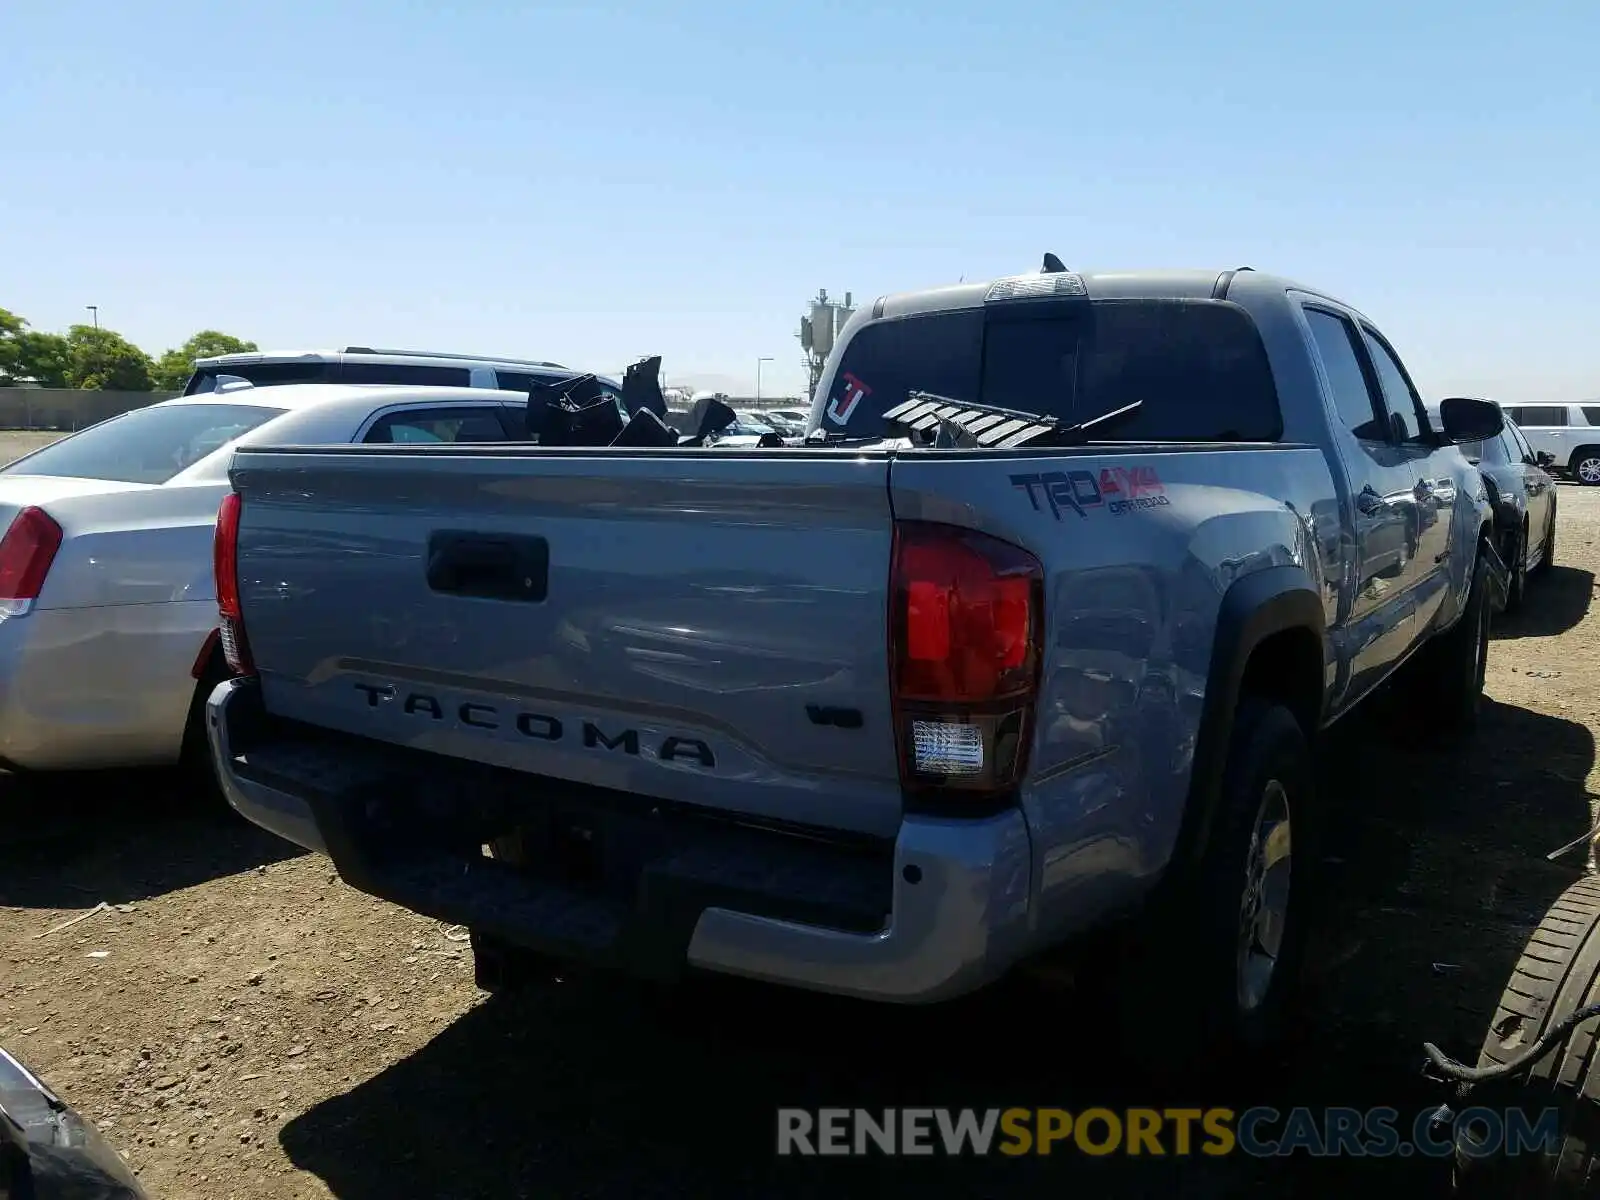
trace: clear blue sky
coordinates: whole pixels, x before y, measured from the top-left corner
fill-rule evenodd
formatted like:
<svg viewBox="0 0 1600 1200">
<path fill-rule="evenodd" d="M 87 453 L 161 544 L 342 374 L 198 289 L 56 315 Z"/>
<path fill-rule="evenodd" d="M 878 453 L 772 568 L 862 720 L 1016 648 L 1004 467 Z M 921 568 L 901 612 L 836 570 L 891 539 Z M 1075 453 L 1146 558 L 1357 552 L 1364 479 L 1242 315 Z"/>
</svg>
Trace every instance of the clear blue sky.
<svg viewBox="0 0 1600 1200">
<path fill-rule="evenodd" d="M 765 355 L 767 391 L 800 386 L 797 319 L 819 287 L 861 296 L 1035 268 L 1047 248 L 1076 268 L 1256 265 L 1341 293 L 1383 325 L 1430 393 L 1475 390 L 1510 400 L 1600 396 L 1600 105 L 1595 87 L 1600 5 L 1533 3 L 1070 3 L 771 4 L 280 2 L 266 4 L 0 2 L 0 96 L 7 177 L 0 197 L 0 302 L 43 328 L 63 328 L 98 303 L 102 321 L 155 353 L 208 326 L 279 348 L 356 342 L 548 357 L 605 371 L 657 351 L 670 378 L 746 390 Z"/>
</svg>

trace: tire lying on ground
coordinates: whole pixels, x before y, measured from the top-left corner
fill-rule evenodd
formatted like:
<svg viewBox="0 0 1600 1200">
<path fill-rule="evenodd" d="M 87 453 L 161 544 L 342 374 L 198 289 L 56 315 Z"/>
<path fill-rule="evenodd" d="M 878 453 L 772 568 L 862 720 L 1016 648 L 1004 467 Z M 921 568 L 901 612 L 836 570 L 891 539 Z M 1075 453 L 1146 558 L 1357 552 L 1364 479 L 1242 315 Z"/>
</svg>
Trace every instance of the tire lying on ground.
<svg viewBox="0 0 1600 1200">
<path fill-rule="evenodd" d="M 1559 1130 L 1540 1146 L 1514 1146 L 1503 1129 L 1492 1133 L 1467 1121 L 1456 1124 L 1456 1194 L 1461 1197 L 1491 1197 L 1524 1200 L 1600 1195 L 1600 1043 L 1598 1018 L 1583 1022 L 1519 1077 L 1502 1084 L 1486 1085 L 1465 1103 L 1503 1111 L 1503 1105 L 1522 1108 L 1529 1127 L 1543 1133 L 1539 1117 L 1548 1109 L 1559 1114 Z M 1478 1066 L 1491 1067 L 1510 1061 L 1556 1025 L 1585 1006 L 1600 1002 L 1600 879 L 1586 878 L 1572 885 L 1554 902 L 1528 943 L 1503 994 L 1480 1051 Z"/>
</svg>

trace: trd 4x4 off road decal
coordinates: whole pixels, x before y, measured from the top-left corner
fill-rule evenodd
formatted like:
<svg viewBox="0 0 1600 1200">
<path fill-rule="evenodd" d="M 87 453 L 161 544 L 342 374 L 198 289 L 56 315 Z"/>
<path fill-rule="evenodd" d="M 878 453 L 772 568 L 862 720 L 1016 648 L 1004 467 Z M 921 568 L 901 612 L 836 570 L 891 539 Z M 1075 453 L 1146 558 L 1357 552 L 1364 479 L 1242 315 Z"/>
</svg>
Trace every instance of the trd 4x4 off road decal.
<svg viewBox="0 0 1600 1200">
<path fill-rule="evenodd" d="M 1042 511 L 1046 505 L 1056 520 L 1061 520 L 1063 510 L 1072 510 L 1080 517 L 1087 517 L 1087 509 L 1104 507 L 1113 515 L 1171 504 L 1153 467 L 1142 466 L 1131 468 L 1103 468 L 1098 471 L 1082 469 L 1011 475 L 1010 481 L 1014 488 L 1025 491 L 1035 511 Z"/>
<path fill-rule="evenodd" d="M 1135 509 L 1146 509 L 1170 504 L 1160 480 L 1154 468 L 1147 466 L 1110 468 L 1101 470 L 1099 484 L 1107 502 L 1108 511 L 1116 516 Z"/>
</svg>

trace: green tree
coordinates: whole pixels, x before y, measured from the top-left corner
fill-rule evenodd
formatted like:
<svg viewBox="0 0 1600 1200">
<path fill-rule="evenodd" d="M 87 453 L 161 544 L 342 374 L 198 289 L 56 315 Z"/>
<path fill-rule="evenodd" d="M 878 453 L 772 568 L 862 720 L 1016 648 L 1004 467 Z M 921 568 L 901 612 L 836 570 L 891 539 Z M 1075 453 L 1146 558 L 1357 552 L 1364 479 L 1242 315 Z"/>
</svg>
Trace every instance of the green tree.
<svg viewBox="0 0 1600 1200">
<path fill-rule="evenodd" d="M 45 387 L 67 387 L 69 353 L 66 339 L 58 335 L 29 329 L 27 321 L 4 309 L 0 309 L 0 386 L 12 385 L 24 380 L 36 382 Z"/>
<path fill-rule="evenodd" d="M 203 330 L 193 335 L 181 347 L 167 350 L 155 364 L 153 375 L 156 388 L 166 390 L 181 390 L 192 372 L 193 360 L 225 354 L 250 352 L 258 350 L 257 344 L 214 330 Z"/>
<path fill-rule="evenodd" d="M 18 337 L 20 376 L 30 378 L 43 388 L 67 388 L 70 373 L 71 349 L 67 339 L 59 334 L 25 329 Z"/>
<path fill-rule="evenodd" d="M 68 386 L 86 389 L 148 391 L 153 389 L 152 361 L 146 353 L 112 330 L 77 324 L 69 328 L 66 339 L 69 349 Z"/>
</svg>

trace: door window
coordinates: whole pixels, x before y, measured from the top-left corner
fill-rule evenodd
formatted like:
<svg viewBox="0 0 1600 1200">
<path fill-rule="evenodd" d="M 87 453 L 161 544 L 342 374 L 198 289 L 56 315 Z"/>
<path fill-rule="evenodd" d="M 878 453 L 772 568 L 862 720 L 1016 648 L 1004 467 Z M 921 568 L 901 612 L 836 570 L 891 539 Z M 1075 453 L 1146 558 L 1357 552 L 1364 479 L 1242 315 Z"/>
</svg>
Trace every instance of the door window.
<svg viewBox="0 0 1600 1200">
<path fill-rule="evenodd" d="M 489 407 L 420 409 L 389 413 L 379 418 L 363 440 L 369 443 L 413 444 L 422 443 L 476 443 L 505 441 L 510 436 L 497 413 Z"/>
<path fill-rule="evenodd" d="M 1305 312 L 1317 350 L 1327 376 L 1338 416 L 1347 429 L 1359 439 L 1374 441 L 1388 440 L 1385 427 L 1375 406 L 1354 345 L 1355 331 L 1349 322 L 1333 313 L 1308 307 Z"/>
</svg>

